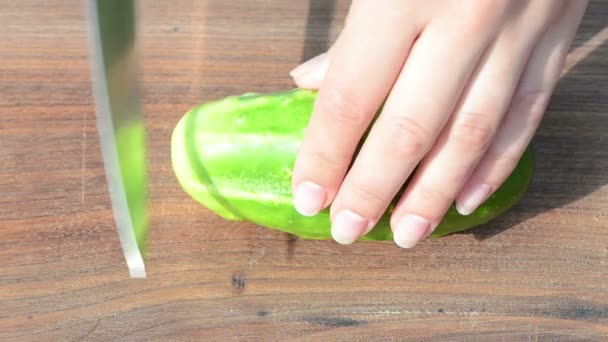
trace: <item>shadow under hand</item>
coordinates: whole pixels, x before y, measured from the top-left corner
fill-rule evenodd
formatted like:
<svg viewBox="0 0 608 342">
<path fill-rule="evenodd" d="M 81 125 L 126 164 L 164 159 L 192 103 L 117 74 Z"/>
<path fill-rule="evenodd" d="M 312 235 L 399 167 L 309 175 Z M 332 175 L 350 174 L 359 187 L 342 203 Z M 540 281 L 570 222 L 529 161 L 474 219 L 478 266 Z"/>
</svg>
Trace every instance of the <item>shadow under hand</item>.
<svg viewBox="0 0 608 342">
<path fill-rule="evenodd" d="M 537 132 L 532 145 L 536 155 L 536 171 L 533 182 L 528 192 L 516 207 L 488 224 L 463 232 L 463 234 L 473 234 L 478 240 L 485 240 L 502 232 L 541 213 L 570 204 L 592 193 L 608 183 L 608 141 L 606 133 L 608 126 L 608 68 L 605 62 L 608 55 L 608 42 L 605 41 L 582 60 L 561 79 L 557 86 L 542 123 Z M 608 2 L 592 1 L 590 5 L 573 46 L 572 50 L 582 46 L 596 34 L 608 26 L 604 22 L 596 19 L 608 17 Z"/>
</svg>

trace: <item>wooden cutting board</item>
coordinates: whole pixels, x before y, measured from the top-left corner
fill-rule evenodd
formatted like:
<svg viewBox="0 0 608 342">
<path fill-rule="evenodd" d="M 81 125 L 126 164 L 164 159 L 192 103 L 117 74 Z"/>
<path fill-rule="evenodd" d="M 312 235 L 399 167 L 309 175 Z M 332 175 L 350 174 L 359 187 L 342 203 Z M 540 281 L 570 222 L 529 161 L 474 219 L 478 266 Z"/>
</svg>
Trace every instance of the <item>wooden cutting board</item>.
<svg viewBox="0 0 608 342">
<path fill-rule="evenodd" d="M 349 1 L 292 1 L 285 0 L 181 1 L 142 1 L 140 30 L 144 77 L 144 104 L 149 131 L 152 228 L 147 280 L 130 280 L 115 231 L 103 170 L 90 87 L 85 12 L 82 1 L 0 1 L 0 301 L 0 340 L 277 340 L 431 340 L 440 341 L 605 340 L 608 336 L 608 13 L 608 1 L 592 1 L 570 55 L 565 73 L 534 143 L 537 154 L 537 175 L 529 192 L 518 206 L 496 221 L 473 231 L 423 243 L 411 250 L 402 250 L 389 243 L 360 243 L 344 247 L 330 241 L 302 241 L 251 224 L 225 222 L 191 200 L 178 186 L 170 166 L 170 135 L 175 123 L 187 109 L 204 101 L 250 91 L 273 91 L 293 87 L 287 72 L 299 62 L 325 50 L 341 29 Z"/>
</svg>

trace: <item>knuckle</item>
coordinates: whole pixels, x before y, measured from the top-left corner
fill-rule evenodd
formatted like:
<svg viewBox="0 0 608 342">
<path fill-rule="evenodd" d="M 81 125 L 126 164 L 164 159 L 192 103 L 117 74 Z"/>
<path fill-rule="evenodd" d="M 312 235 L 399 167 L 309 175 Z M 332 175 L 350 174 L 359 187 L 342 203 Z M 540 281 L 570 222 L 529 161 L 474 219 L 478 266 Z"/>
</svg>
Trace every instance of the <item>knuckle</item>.
<svg viewBox="0 0 608 342">
<path fill-rule="evenodd" d="M 390 200 L 386 198 L 386 196 L 376 189 L 375 189 L 368 184 L 365 185 L 360 182 L 356 181 L 351 181 L 347 183 L 349 190 L 350 194 L 349 196 L 353 202 L 351 203 L 358 203 L 358 207 L 359 206 L 363 207 L 368 209 L 366 210 L 371 210 L 384 207 Z"/>
<path fill-rule="evenodd" d="M 507 9 L 509 5 L 509 1 L 505 0 L 469 0 L 464 3 L 463 9 L 468 20 L 464 21 L 465 26 L 464 30 L 471 33 L 479 33 L 484 32 L 498 21 L 507 13 Z"/>
<path fill-rule="evenodd" d="M 510 153 L 506 153 L 499 156 L 496 161 L 497 166 L 499 166 L 501 170 L 505 170 L 504 171 L 507 175 L 511 173 L 511 171 L 515 169 L 520 160 L 520 157 Z"/>
<path fill-rule="evenodd" d="M 322 148 L 310 150 L 308 154 L 309 160 L 307 161 L 307 165 L 314 165 L 314 168 L 324 170 L 325 173 L 330 174 L 335 174 L 341 172 L 342 164 L 338 157 L 331 153 L 329 149 Z"/>
<path fill-rule="evenodd" d="M 361 127 L 365 125 L 367 121 L 367 116 L 363 105 L 360 104 L 360 100 L 351 92 L 347 90 L 335 89 L 328 89 L 320 100 L 319 103 L 320 109 L 325 116 L 340 125 L 346 125 L 352 127 Z"/>
<path fill-rule="evenodd" d="M 449 190 L 440 186 L 420 183 L 416 185 L 415 190 L 416 194 L 411 193 L 409 203 L 405 203 L 410 211 L 425 213 L 425 216 L 433 222 L 439 222 L 447 209 L 454 200 L 456 196 Z"/>
<path fill-rule="evenodd" d="M 419 158 L 425 153 L 428 148 L 430 138 L 430 134 L 424 126 L 416 120 L 410 117 L 404 116 L 392 116 L 389 121 L 389 143 L 394 146 L 392 149 L 396 157 L 401 159 L 406 158 Z"/>
<path fill-rule="evenodd" d="M 430 200 L 431 203 L 449 203 L 454 199 L 454 194 L 447 190 L 449 188 L 439 186 L 435 186 L 423 184 L 419 184 L 419 190 L 422 195 Z"/>
<path fill-rule="evenodd" d="M 477 176 L 483 179 L 484 183 L 492 185 L 496 189 L 512 172 L 516 167 L 521 159 L 521 155 L 519 155 L 513 151 L 499 151 L 493 148 L 488 151 L 486 158 L 485 167 L 481 168 L 482 173 Z"/>
<path fill-rule="evenodd" d="M 476 112 L 461 112 L 451 131 L 451 140 L 466 150 L 479 151 L 485 150 L 489 145 L 493 139 L 496 133 L 496 126 L 492 117 L 492 115 Z"/>
<path fill-rule="evenodd" d="M 496 19 L 504 15 L 506 15 L 506 11 L 511 4 L 509 0 L 469 0 L 466 8 L 472 16 L 480 20 L 490 20 Z"/>
<path fill-rule="evenodd" d="M 539 124 L 544 114 L 550 98 L 550 92 L 545 90 L 519 90 L 514 95 L 512 102 L 512 107 L 511 114 L 517 116 L 521 119 L 525 119 L 529 123 L 535 125 Z"/>
</svg>

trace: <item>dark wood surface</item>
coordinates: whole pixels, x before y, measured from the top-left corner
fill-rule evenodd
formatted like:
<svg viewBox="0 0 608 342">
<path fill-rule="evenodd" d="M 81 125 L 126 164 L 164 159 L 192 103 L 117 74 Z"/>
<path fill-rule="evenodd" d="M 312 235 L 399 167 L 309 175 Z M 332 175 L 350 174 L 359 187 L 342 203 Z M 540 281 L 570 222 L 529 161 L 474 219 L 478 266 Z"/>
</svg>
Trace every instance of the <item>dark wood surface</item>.
<svg viewBox="0 0 608 342">
<path fill-rule="evenodd" d="M 208 100 L 249 91 L 272 91 L 293 87 L 287 72 L 302 60 L 324 50 L 340 30 L 349 2 L 343 1 L 295 1 L 142 1 L 140 30 L 144 78 L 144 103 L 149 135 L 152 207 L 152 226 L 147 280 L 129 280 L 111 215 L 91 97 L 84 2 L 80 1 L 0 1 L 0 340 L 223 340 L 297 340 L 574 341 L 599 341 L 608 339 L 608 29 L 608 1 L 593 1 L 568 59 L 568 65 L 534 143 L 537 153 L 537 175 L 528 194 L 518 206 L 494 222 L 467 233 L 425 242 L 411 250 L 400 250 L 391 243 L 361 243 L 342 247 L 330 241 L 302 241 L 250 224 L 225 222 L 195 203 L 179 187 L 170 168 L 170 135 L 176 121 L 192 106 Z"/>
</svg>

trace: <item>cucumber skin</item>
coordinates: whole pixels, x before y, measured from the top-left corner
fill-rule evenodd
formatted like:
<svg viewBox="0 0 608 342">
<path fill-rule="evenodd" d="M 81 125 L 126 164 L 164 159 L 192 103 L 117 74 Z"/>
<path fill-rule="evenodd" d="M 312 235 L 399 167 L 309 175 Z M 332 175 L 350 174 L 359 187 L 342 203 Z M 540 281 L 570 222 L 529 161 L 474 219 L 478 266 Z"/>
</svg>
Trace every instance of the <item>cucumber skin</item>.
<svg viewBox="0 0 608 342">
<path fill-rule="evenodd" d="M 312 218 L 303 216 L 294 209 L 291 188 L 291 174 L 299 146 L 312 111 L 317 91 L 294 89 L 285 92 L 265 94 L 250 93 L 239 96 L 234 96 L 200 105 L 186 113 L 177 124 L 172 134 L 171 151 L 173 171 L 183 190 L 199 203 L 226 220 L 251 222 L 261 226 L 289 233 L 304 239 L 331 239 L 329 212 L 328 208 Z M 465 230 L 486 223 L 504 213 L 519 201 L 527 190 L 534 173 L 534 153 L 528 148 L 513 172 L 498 190 L 472 214 L 467 216 L 460 215 L 452 205 L 441 222 L 430 237 L 438 237 Z M 376 226 L 366 235 L 360 238 L 361 241 L 374 241 L 393 240 L 389 223 L 390 215 L 400 195 L 400 191 Z"/>
</svg>

